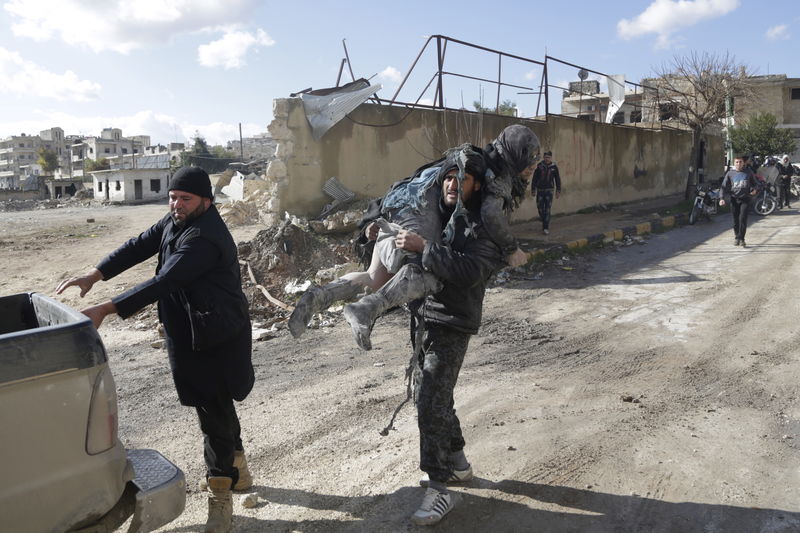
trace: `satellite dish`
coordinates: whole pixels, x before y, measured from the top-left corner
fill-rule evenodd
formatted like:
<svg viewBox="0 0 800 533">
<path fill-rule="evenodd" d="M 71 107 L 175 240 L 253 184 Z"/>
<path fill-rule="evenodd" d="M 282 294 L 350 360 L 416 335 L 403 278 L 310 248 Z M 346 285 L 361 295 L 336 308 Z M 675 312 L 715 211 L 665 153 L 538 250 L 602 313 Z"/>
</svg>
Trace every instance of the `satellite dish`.
<svg viewBox="0 0 800 533">
<path fill-rule="evenodd" d="M 578 72 L 578 76 L 581 81 L 583 81 L 587 79 L 589 74 L 587 70 L 583 69 L 580 69 Z"/>
</svg>

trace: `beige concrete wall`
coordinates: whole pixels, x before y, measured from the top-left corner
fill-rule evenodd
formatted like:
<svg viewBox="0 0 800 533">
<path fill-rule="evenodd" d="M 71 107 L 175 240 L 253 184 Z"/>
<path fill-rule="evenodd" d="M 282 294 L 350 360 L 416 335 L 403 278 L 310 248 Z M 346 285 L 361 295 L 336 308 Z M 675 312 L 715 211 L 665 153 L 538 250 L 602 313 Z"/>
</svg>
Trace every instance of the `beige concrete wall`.
<svg viewBox="0 0 800 533">
<path fill-rule="evenodd" d="M 382 195 L 391 183 L 412 173 L 415 168 L 438 157 L 448 148 L 466 142 L 484 146 L 509 124 L 522 123 L 536 132 L 542 143 L 542 151 L 551 149 L 563 175 L 563 196 L 554 206 L 554 213 L 571 212 L 598 204 L 617 203 L 661 196 L 684 191 L 692 135 L 684 132 L 647 130 L 553 116 L 546 122 L 454 111 L 411 110 L 365 103 L 328 131 L 319 142 L 314 141 L 300 99 L 279 99 L 274 102 L 274 119 L 268 130 L 278 143 L 275 159 L 266 170 L 274 192 L 272 208 L 279 217 L 285 212 L 315 217 L 330 200 L 321 190 L 325 181 L 333 175 L 347 187 L 360 195 L 374 197 Z M 716 157 L 707 167 L 722 168 L 722 141 L 716 137 L 709 139 L 708 155 Z M 537 217 L 534 201 L 528 197 L 514 216 L 514 220 L 528 220 Z"/>
<path fill-rule="evenodd" d="M 11 190 L 2 189 L 4 190 L 0 190 L 0 202 L 11 200 L 35 200 L 44 198 L 44 195 L 42 191 L 33 191 Z"/>
</svg>

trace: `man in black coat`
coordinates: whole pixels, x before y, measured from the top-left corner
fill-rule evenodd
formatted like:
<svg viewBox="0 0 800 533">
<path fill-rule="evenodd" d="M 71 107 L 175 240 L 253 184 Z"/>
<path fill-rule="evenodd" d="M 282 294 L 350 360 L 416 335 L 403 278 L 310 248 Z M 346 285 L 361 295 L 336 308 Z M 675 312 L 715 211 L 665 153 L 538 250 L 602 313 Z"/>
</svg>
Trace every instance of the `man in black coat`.
<svg viewBox="0 0 800 533">
<path fill-rule="evenodd" d="M 80 286 L 82 298 L 99 280 L 108 280 L 158 253 L 156 275 L 106 302 L 82 310 L 98 328 L 106 316 L 116 313 L 124 320 L 147 305 L 158 301 L 158 316 L 164 328 L 170 366 L 181 405 L 196 407 L 204 440 L 204 452 L 209 490 L 209 518 L 205 532 L 225 532 L 230 530 L 232 518 L 231 491 L 249 488 L 252 484 L 242 445 L 240 424 L 232 400 L 243 401 L 254 385 L 254 373 L 251 360 L 251 329 L 247 301 L 242 291 L 236 244 L 212 201 L 213 195 L 208 174 L 200 168 L 184 167 L 176 172 L 169 184 L 169 213 L 147 230 L 123 244 L 87 273 L 61 282 L 57 288 L 58 295 L 70 286 Z"/>
</svg>

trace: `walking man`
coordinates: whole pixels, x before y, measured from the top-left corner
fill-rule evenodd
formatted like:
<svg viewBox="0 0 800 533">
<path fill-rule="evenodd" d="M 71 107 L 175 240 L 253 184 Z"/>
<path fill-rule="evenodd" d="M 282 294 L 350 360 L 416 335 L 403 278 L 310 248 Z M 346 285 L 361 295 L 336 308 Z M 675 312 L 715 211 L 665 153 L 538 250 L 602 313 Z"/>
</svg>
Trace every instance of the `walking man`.
<svg viewBox="0 0 800 533">
<path fill-rule="evenodd" d="M 408 287 L 430 271 L 444 284 L 440 291 L 416 303 L 411 324 L 411 333 L 416 361 L 415 378 L 415 396 L 420 436 L 420 468 L 426 473 L 420 483 L 428 486 L 419 508 L 411 518 L 416 525 L 434 525 L 455 507 L 458 496 L 448 490 L 447 483 L 472 480 L 472 468 L 464 453 L 465 442 L 455 410 L 453 392 L 471 335 L 477 332 L 481 321 L 483 299 L 489 276 L 506 264 L 500 248 L 488 235 L 481 221 L 481 189 L 483 177 L 465 173 L 462 182 L 458 177 L 458 170 L 447 172 L 440 185 L 441 197 L 438 206 L 444 220 L 448 220 L 458 203 L 460 182 L 462 204 L 466 209 L 464 215 L 455 218 L 454 238 L 449 244 L 430 241 L 411 231 L 401 230 L 395 238 L 396 247 L 421 254 L 421 264 L 411 263 L 404 265 L 375 295 L 393 301 L 402 301 Z"/>
<path fill-rule="evenodd" d="M 554 193 L 556 198 L 559 198 L 561 193 L 561 180 L 558 167 L 552 160 L 552 151 L 546 151 L 543 156 L 543 160 L 538 164 L 533 174 L 531 185 L 531 191 L 536 197 L 536 203 L 543 230 L 543 234 L 548 235 L 551 216 L 551 210 Z"/>
<path fill-rule="evenodd" d="M 229 231 L 212 202 L 213 196 L 209 175 L 199 167 L 183 167 L 174 174 L 169 185 L 169 213 L 151 227 L 125 243 L 85 274 L 61 282 L 56 289 L 57 295 L 72 285 L 80 288 L 81 298 L 99 281 L 109 279 L 157 254 L 158 263 L 153 277 L 101 304 L 82 310 L 98 329 L 105 317 L 114 313 L 126 319 L 147 305 L 157 301 L 159 319 L 165 330 L 167 351 L 174 382 L 181 404 L 195 407 L 203 435 L 209 497 L 208 519 L 205 533 L 224 533 L 230 531 L 232 523 L 232 505 L 231 490 L 244 490 L 252 485 L 242 445 L 240 424 L 233 401 L 243 401 L 254 385 L 254 373 L 251 361 L 251 329 L 247 301 L 242 291 L 236 246 Z"/>
<path fill-rule="evenodd" d="M 779 203 L 779 208 L 786 207 L 791 208 L 790 204 L 789 204 L 791 192 L 791 180 L 794 173 L 794 166 L 790 163 L 788 155 L 784 155 L 781 161 L 777 165 L 779 172 L 779 181 L 778 185 L 780 190 Z"/>
<path fill-rule="evenodd" d="M 746 247 L 745 237 L 751 197 L 757 194 L 757 183 L 753 172 L 747 165 L 747 155 L 737 155 L 734 160 L 734 168 L 726 173 L 721 184 L 721 193 L 730 196 L 731 208 L 735 236 L 734 245 Z M 725 206 L 724 196 L 719 202 L 719 206 Z"/>
</svg>

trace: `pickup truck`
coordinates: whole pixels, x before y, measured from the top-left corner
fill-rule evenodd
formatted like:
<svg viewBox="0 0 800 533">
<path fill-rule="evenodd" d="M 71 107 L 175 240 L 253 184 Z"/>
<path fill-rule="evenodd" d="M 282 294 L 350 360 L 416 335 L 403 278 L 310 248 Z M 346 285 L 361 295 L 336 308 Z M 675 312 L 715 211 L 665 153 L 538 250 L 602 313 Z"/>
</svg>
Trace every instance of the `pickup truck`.
<svg viewBox="0 0 800 533">
<path fill-rule="evenodd" d="M 17 533 L 64 532 L 98 533 L 114 531 L 130 519 L 129 533 L 151 531 L 178 517 L 185 507 L 185 480 L 183 472 L 155 450 L 126 450 L 118 438 L 117 399 L 116 387 L 101 339 L 87 316 L 36 292 L 0 297 L 0 482 L 0 530 Z"/>
</svg>

